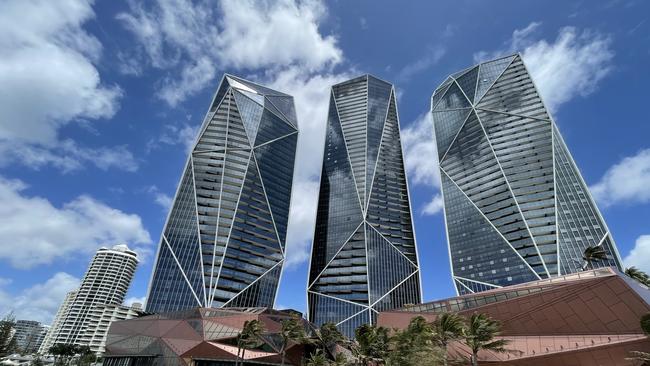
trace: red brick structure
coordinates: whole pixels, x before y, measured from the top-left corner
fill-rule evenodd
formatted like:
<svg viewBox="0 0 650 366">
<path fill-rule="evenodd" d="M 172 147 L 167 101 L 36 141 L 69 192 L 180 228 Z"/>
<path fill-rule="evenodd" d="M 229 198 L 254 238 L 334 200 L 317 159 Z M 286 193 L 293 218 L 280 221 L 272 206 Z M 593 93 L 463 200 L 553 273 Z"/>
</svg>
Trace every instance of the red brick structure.
<svg viewBox="0 0 650 366">
<path fill-rule="evenodd" d="M 519 352 L 504 354 L 485 352 L 479 354 L 482 365 L 535 366 L 603 366 L 634 365 L 633 361 L 625 360 L 631 350 L 650 352 L 650 339 L 644 335 L 640 327 L 640 316 L 650 312 L 650 290 L 615 270 L 608 268 L 593 270 L 529 283 L 492 290 L 414 306 L 399 310 L 383 312 L 378 316 L 378 324 L 382 326 L 404 328 L 412 318 L 419 315 L 432 321 L 441 312 L 456 312 L 468 316 L 475 312 L 488 314 L 502 323 L 502 337 L 513 342 L 507 347 Z M 455 343 L 451 353 L 465 357 L 469 355 L 468 348 Z"/>
<path fill-rule="evenodd" d="M 151 315 L 129 320 L 113 322 L 109 330 L 104 358 L 103 366 L 211 366 L 234 365 L 238 351 L 236 338 L 240 333 L 245 321 L 255 319 L 263 322 L 265 330 L 260 338 L 263 344 L 255 349 L 246 349 L 244 365 L 279 365 L 281 361 L 281 340 L 278 334 L 281 328 L 281 321 L 291 318 L 291 313 L 264 308 L 230 308 L 226 309 L 206 308 L 197 308 L 189 310 Z M 286 365 L 300 365 L 304 347 L 291 343 L 287 350 Z M 309 330 L 310 324 L 304 320 L 305 330 Z"/>
</svg>

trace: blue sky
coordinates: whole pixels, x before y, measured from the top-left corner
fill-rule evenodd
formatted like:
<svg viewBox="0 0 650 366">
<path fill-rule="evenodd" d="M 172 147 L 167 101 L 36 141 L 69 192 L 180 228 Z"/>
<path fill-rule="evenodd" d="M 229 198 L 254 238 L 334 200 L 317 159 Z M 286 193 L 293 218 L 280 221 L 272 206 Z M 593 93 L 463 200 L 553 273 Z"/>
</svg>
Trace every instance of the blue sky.
<svg viewBox="0 0 650 366">
<path fill-rule="evenodd" d="M 143 258 L 128 296 L 131 301 L 144 298 L 160 233 L 191 143 L 224 71 L 255 80 L 295 96 L 301 129 L 286 264 L 276 305 L 304 310 L 307 264 L 313 231 L 329 85 L 363 73 L 371 73 L 396 85 L 420 260 L 425 301 L 453 295 L 440 201 L 431 122 L 427 112 L 431 93 L 446 76 L 483 59 L 506 53 L 521 52 L 582 173 L 592 189 L 626 263 L 650 271 L 650 125 L 646 111 L 650 56 L 650 4 L 643 1 L 504 1 L 392 2 L 384 1 L 280 2 L 157 0 L 141 4 L 135 1 L 1 0 L 0 5 L 0 314 L 13 309 L 19 317 L 49 322 L 66 292 L 76 286 L 97 247 L 126 242 Z"/>
</svg>

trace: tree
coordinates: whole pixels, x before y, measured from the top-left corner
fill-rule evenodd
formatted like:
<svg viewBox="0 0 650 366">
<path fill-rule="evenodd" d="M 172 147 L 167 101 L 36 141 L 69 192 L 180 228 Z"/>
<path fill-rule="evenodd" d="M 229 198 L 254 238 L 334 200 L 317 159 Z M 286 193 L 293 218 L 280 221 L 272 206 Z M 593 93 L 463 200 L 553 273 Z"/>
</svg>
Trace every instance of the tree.
<svg viewBox="0 0 650 366">
<path fill-rule="evenodd" d="M 494 339 L 500 334 L 500 323 L 486 315 L 474 313 L 468 320 L 463 331 L 463 336 L 464 342 L 470 349 L 472 353 L 471 358 L 471 365 L 478 366 L 478 352 L 482 350 L 487 350 L 500 353 L 508 352 L 505 346 L 510 342 L 504 339 Z"/>
<path fill-rule="evenodd" d="M 388 360 L 388 364 L 392 365 L 407 366 L 429 366 L 438 365 L 443 361 L 441 349 L 434 342 L 435 335 L 432 324 L 428 323 L 423 317 L 419 316 L 412 319 L 406 329 L 402 330 L 397 330 L 394 336 L 390 340 L 390 350 Z"/>
<path fill-rule="evenodd" d="M 303 324 L 298 317 L 292 316 L 291 318 L 286 320 L 282 321 L 282 324 L 280 334 L 282 341 L 281 353 L 282 359 L 282 365 L 285 365 L 286 350 L 290 342 L 300 342 L 305 339 L 305 332 Z"/>
<path fill-rule="evenodd" d="M 447 366 L 448 362 L 448 346 L 450 342 L 460 339 L 463 335 L 463 331 L 465 324 L 464 319 L 456 313 L 443 313 L 438 315 L 433 324 L 433 333 L 434 339 L 438 346 L 440 347 L 443 354 L 443 365 Z"/>
<path fill-rule="evenodd" d="M 650 277 L 644 272 L 640 270 L 633 266 L 626 269 L 625 270 L 625 274 L 631 278 L 637 281 L 646 286 L 650 287 Z"/>
<path fill-rule="evenodd" d="M 375 325 L 363 324 L 355 330 L 356 352 L 362 363 L 367 363 L 369 360 L 376 364 L 384 364 L 388 354 L 389 338 L 389 330 L 384 327 L 379 327 Z"/>
<path fill-rule="evenodd" d="M 309 366 L 327 366 L 329 363 L 326 356 L 325 356 L 319 348 L 315 352 L 311 353 L 309 358 L 307 360 L 306 365 Z"/>
<path fill-rule="evenodd" d="M 72 357 L 77 354 L 78 348 L 77 346 L 71 344 L 67 344 L 57 343 L 49 348 L 48 352 L 55 357 L 55 365 L 68 365 Z"/>
<path fill-rule="evenodd" d="M 245 321 L 243 327 L 242 331 L 238 338 L 238 352 L 237 356 L 236 365 L 239 364 L 240 357 L 240 350 L 241 354 L 242 366 L 245 359 L 245 350 L 248 348 L 252 348 L 256 346 L 260 343 L 260 336 L 264 330 L 263 323 L 258 320 L 254 319 L 254 320 Z"/>
<path fill-rule="evenodd" d="M 13 313 L 8 313 L 0 322 L 0 357 L 4 357 L 14 352 L 16 348 L 16 341 L 13 335 L 13 329 L 15 326 L 15 318 Z"/>
<path fill-rule="evenodd" d="M 329 322 L 321 325 L 320 328 L 315 331 L 311 339 L 311 343 L 316 345 L 332 358 L 335 358 L 335 350 L 337 345 L 349 346 L 350 341 L 338 329 L 334 323 Z"/>
<path fill-rule="evenodd" d="M 78 360 L 77 364 L 80 366 L 87 366 L 95 362 L 97 358 L 94 352 L 93 353 L 89 346 L 76 346 L 75 352 L 78 356 Z"/>
<path fill-rule="evenodd" d="M 643 331 L 646 335 L 650 336 L 650 313 L 646 314 L 641 317 L 640 324 Z"/>
<path fill-rule="evenodd" d="M 583 253 L 583 259 L 584 263 L 582 269 L 583 271 L 587 269 L 593 269 L 593 262 L 600 260 L 606 260 L 608 257 L 606 251 L 602 245 L 595 246 L 590 246 L 585 249 Z"/>
</svg>

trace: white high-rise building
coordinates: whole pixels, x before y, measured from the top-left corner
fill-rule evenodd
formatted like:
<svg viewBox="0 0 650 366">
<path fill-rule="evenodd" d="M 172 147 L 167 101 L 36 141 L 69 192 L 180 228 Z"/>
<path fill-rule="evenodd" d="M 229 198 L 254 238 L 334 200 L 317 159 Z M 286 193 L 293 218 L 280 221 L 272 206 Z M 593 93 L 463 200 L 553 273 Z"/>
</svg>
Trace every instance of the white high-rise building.
<svg viewBox="0 0 650 366">
<path fill-rule="evenodd" d="M 94 306 L 88 313 L 88 321 L 84 333 L 79 335 L 79 342 L 90 347 L 91 350 L 98 355 L 104 354 L 107 334 L 110 326 L 113 321 L 131 319 L 139 316 L 143 313 L 142 308 L 142 304 L 134 302 L 131 306 L 104 304 Z"/>
<path fill-rule="evenodd" d="M 138 261 L 137 254 L 125 245 L 117 245 L 112 248 L 100 248 L 95 255 L 87 271 L 75 296 L 70 301 L 62 321 L 59 325 L 53 339 L 53 343 L 86 345 L 82 339 L 91 317 L 91 310 L 98 305 L 121 305 L 124 299 L 135 272 Z"/>
<path fill-rule="evenodd" d="M 54 341 L 60 327 L 62 323 L 65 318 L 66 314 L 71 302 L 75 298 L 77 291 L 71 291 L 67 293 L 67 294 L 63 302 L 60 306 L 50 327 L 45 337 L 38 350 L 38 354 L 47 354 L 50 347 L 54 345 Z"/>
</svg>

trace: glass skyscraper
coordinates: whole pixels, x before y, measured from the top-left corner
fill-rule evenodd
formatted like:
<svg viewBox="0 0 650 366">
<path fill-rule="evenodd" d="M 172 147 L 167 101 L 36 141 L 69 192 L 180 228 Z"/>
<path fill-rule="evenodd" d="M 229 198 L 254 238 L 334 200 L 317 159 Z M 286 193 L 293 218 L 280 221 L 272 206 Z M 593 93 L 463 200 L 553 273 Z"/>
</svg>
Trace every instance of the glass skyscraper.
<svg viewBox="0 0 650 366">
<path fill-rule="evenodd" d="M 621 267 L 621 262 L 611 235 L 557 128 L 542 101 L 520 55 L 513 55 L 480 64 L 453 74 L 442 83 L 433 94 L 431 107 L 441 175 L 448 243 L 454 283 L 459 295 L 566 274 L 582 270 L 584 249 L 602 244 L 609 258 L 592 263 L 594 267 L 611 266 Z"/>
<path fill-rule="evenodd" d="M 336 323 L 340 330 L 350 337 L 359 325 L 374 322 L 379 311 L 421 302 L 419 270 L 406 175 L 404 168 L 394 87 L 390 84 L 368 74 L 333 86 L 331 91 L 317 214 L 308 285 L 308 319 L 318 325 L 328 322 Z"/>
<path fill-rule="evenodd" d="M 293 97 L 227 74 L 221 82 L 186 164 L 166 223 L 163 230 L 148 292 L 146 310 L 150 312 L 166 312 L 195 307 L 273 307 L 285 254 L 285 248 L 298 130 Z"/>
</svg>

